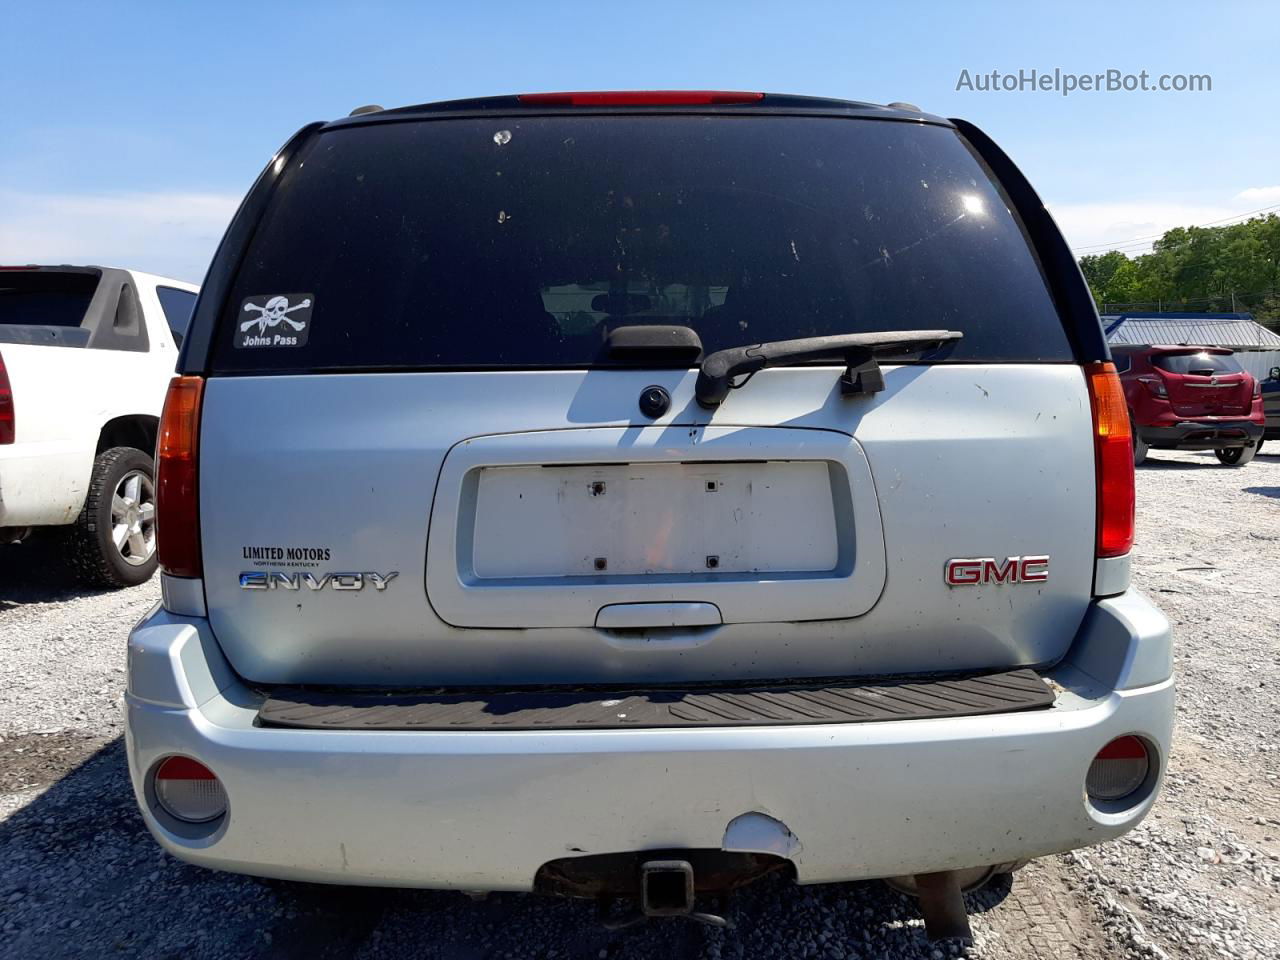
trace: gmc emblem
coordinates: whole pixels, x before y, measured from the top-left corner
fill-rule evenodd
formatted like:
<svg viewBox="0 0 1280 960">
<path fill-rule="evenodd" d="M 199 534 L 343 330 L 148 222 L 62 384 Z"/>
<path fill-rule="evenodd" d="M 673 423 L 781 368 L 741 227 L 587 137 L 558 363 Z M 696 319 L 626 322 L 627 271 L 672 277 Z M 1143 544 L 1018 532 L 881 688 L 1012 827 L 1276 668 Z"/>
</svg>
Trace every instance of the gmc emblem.
<svg viewBox="0 0 1280 960">
<path fill-rule="evenodd" d="M 991 583 L 1041 583 L 1047 581 L 1049 570 L 1049 555 L 1010 557 L 998 562 L 995 558 L 956 558 L 947 561 L 944 576 L 945 583 L 950 586 L 961 586 Z"/>
</svg>

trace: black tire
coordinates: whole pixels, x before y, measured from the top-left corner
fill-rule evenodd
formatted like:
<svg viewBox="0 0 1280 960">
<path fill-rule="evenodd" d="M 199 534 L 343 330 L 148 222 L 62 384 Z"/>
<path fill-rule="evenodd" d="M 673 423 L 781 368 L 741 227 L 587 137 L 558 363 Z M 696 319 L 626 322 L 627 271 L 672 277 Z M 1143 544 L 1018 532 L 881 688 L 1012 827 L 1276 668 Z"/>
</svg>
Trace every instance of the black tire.
<svg viewBox="0 0 1280 960">
<path fill-rule="evenodd" d="M 1242 466 L 1250 462 L 1255 457 L 1257 446 L 1241 446 L 1243 447 L 1219 448 L 1215 449 L 1215 455 L 1222 464 L 1230 466 Z"/>
<path fill-rule="evenodd" d="M 1139 436 L 1135 427 L 1133 430 L 1134 466 L 1141 465 L 1147 457 L 1149 451 L 1149 447 Z"/>
<path fill-rule="evenodd" d="M 1262 451 L 1263 445 L 1265 441 L 1263 439 L 1259 439 L 1256 444 L 1254 450 L 1256 455 Z"/>
<path fill-rule="evenodd" d="M 86 584 L 108 587 L 129 587 L 145 582 L 154 574 L 157 564 L 153 532 L 149 554 L 139 562 L 131 562 L 128 556 L 144 556 L 141 552 L 131 553 L 129 547 L 117 548 L 113 535 L 112 502 L 118 486 L 131 474 L 139 474 L 154 487 L 154 464 L 151 456 L 138 449 L 129 447 L 115 447 L 102 452 L 95 460 L 85 503 L 77 520 L 67 531 L 66 560 L 75 573 Z"/>
</svg>

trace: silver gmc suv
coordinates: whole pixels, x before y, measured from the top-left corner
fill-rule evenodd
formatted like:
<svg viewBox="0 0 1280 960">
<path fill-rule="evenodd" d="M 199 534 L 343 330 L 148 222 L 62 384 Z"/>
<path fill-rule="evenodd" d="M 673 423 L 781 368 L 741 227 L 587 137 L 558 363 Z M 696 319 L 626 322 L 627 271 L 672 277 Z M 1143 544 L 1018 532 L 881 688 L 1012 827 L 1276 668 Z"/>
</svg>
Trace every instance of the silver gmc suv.
<svg viewBox="0 0 1280 960">
<path fill-rule="evenodd" d="M 776 872 L 805 884 L 883 877 L 917 896 L 931 937 L 967 934 L 962 892 L 1035 857 L 1097 843 L 1130 831 L 1152 807 L 1169 753 L 1173 698 L 1169 623 L 1129 582 L 1135 484 L 1127 409 L 1088 290 L 1062 237 L 1018 168 L 978 128 L 912 108 L 750 92 L 529 94 L 361 112 L 304 128 L 279 151 L 247 195 L 212 262 L 167 400 L 158 443 L 158 530 L 164 601 L 130 635 L 126 715 L 131 776 L 146 824 L 171 854 L 211 868 L 304 881 L 547 893 L 601 899 L 617 918 L 678 915 L 719 922 L 702 899 Z"/>
</svg>

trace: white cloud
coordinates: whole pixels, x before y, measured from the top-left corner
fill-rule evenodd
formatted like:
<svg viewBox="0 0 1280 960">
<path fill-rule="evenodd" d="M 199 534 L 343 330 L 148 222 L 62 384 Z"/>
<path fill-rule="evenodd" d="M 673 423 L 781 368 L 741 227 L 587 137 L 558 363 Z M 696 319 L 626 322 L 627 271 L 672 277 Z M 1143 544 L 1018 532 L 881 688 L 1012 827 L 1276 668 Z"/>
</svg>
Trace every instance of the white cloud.
<svg viewBox="0 0 1280 960">
<path fill-rule="evenodd" d="M 0 263 L 86 263 L 132 268 L 199 283 L 241 196 L 232 194 L 168 191 L 98 194 L 34 193 L 0 190 Z"/>
<path fill-rule="evenodd" d="M 1235 200 L 1255 208 L 1275 204 L 1280 204 L 1280 185 L 1274 186 L 1247 188 L 1236 195 Z"/>
<path fill-rule="evenodd" d="M 1280 186 L 1248 188 L 1221 202 L 1196 204 L 1153 201 L 1078 203 L 1047 203 L 1048 208 L 1077 255 L 1105 252 L 1110 249 L 1120 249 L 1131 256 L 1149 252 L 1153 241 L 1173 227 L 1212 224 L 1226 220 L 1239 220 L 1246 214 L 1263 207 L 1280 203 Z"/>
<path fill-rule="evenodd" d="M 1237 215 L 1242 211 L 1226 205 L 1199 205 L 1151 202 L 1048 204 L 1049 209 L 1069 243 L 1078 254 L 1104 252 L 1115 245 L 1132 255 L 1149 252 L 1152 241 L 1173 227 L 1205 223 Z"/>
</svg>

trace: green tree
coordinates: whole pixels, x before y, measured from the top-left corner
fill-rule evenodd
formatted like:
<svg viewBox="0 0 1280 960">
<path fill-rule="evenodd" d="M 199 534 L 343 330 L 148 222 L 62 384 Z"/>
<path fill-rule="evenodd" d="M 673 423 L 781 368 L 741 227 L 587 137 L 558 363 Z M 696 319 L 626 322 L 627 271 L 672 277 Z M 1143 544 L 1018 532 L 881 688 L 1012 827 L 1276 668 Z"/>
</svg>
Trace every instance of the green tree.
<svg viewBox="0 0 1280 960">
<path fill-rule="evenodd" d="M 1079 264 L 1096 302 L 1101 303 L 1103 299 L 1102 293 L 1110 282 L 1116 271 L 1128 259 L 1122 252 L 1113 250 L 1102 254 L 1089 255 L 1081 258 Z"/>
<path fill-rule="evenodd" d="M 1166 231 L 1147 254 L 1131 257 L 1117 250 L 1082 257 L 1079 265 L 1099 306 L 1112 310 L 1160 308 L 1201 312 L 1236 310 L 1253 312 L 1259 319 L 1280 318 L 1280 216 L 1273 214 L 1239 223 L 1212 227 L 1181 227 Z"/>
</svg>

